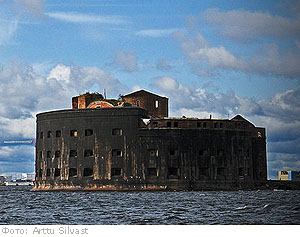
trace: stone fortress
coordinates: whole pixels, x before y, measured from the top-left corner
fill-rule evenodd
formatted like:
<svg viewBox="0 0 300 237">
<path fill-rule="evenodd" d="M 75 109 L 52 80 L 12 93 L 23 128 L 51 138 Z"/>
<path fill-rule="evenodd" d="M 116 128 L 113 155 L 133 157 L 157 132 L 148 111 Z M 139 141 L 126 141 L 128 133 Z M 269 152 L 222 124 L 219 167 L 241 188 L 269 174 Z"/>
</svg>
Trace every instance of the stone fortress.
<svg viewBox="0 0 300 237">
<path fill-rule="evenodd" d="M 266 145 L 265 128 L 257 127 L 238 114 L 231 119 L 195 118 L 174 118 L 168 117 L 168 98 L 142 90 L 121 96 L 120 100 L 106 99 L 100 94 L 94 93 L 88 93 L 72 98 L 72 109 L 41 113 L 37 115 L 36 162 L 36 177 L 34 190 L 222 190 L 255 189 L 266 185 L 267 178 Z"/>
</svg>

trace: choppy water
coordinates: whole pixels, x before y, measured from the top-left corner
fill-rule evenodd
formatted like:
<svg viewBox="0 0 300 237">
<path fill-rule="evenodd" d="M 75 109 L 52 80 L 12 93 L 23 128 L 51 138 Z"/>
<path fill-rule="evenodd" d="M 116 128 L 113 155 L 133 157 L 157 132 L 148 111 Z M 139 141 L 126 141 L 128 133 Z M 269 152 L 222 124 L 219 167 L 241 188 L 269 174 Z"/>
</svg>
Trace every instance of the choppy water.
<svg viewBox="0 0 300 237">
<path fill-rule="evenodd" d="M 93 224 L 97 225 L 102 224 L 296 224 L 300 225 L 300 191 L 205 191 L 201 192 L 197 191 L 175 192 L 33 192 L 30 187 L 22 187 L 0 187 L 0 224 L 21 224 L 25 225 L 32 224 Z"/>
</svg>

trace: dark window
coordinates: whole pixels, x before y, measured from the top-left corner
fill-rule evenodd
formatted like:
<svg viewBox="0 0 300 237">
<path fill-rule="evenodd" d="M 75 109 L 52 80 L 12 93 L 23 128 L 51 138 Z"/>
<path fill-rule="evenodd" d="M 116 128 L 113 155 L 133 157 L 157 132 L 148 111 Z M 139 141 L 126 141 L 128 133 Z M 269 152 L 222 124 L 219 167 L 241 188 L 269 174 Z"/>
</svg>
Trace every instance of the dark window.
<svg viewBox="0 0 300 237">
<path fill-rule="evenodd" d="M 120 156 L 118 157 L 122 156 L 122 150 L 118 149 L 113 149 L 112 152 L 112 156 Z"/>
<path fill-rule="evenodd" d="M 201 127 L 201 122 L 197 122 L 197 126 L 198 128 Z"/>
<path fill-rule="evenodd" d="M 177 150 L 175 149 L 170 149 L 169 155 L 170 154 L 172 156 L 177 155 Z"/>
<path fill-rule="evenodd" d="M 62 131 L 58 130 L 56 132 L 56 137 L 61 137 L 61 132 Z"/>
<path fill-rule="evenodd" d="M 51 173 L 51 172 L 49 167 L 46 171 L 46 176 L 49 177 Z"/>
<path fill-rule="evenodd" d="M 92 136 L 93 134 L 93 130 L 91 129 L 86 129 L 85 132 L 85 136 Z"/>
<path fill-rule="evenodd" d="M 40 135 L 40 139 L 43 139 L 43 132 L 41 132 Z"/>
<path fill-rule="evenodd" d="M 140 101 L 138 99 L 136 102 L 136 106 L 139 107 L 140 107 Z"/>
<path fill-rule="evenodd" d="M 73 137 L 77 137 L 78 135 L 78 134 L 77 130 L 71 130 L 70 132 L 70 136 Z"/>
<path fill-rule="evenodd" d="M 148 151 L 150 156 L 153 157 L 159 156 L 158 155 L 158 150 L 154 149 L 149 149 Z"/>
<path fill-rule="evenodd" d="M 206 122 L 203 122 L 203 128 L 206 128 L 207 124 Z"/>
<path fill-rule="evenodd" d="M 47 158 L 51 158 L 51 151 L 47 151 Z"/>
<path fill-rule="evenodd" d="M 50 138 L 52 136 L 52 132 L 50 131 L 48 131 L 47 134 L 47 138 Z"/>
<path fill-rule="evenodd" d="M 121 174 L 121 168 L 112 168 L 111 171 L 111 177 L 116 176 L 120 176 Z"/>
<path fill-rule="evenodd" d="M 54 177 L 59 177 L 60 175 L 61 170 L 59 168 L 55 168 L 54 173 Z"/>
<path fill-rule="evenodd" d="M 244 176 L 244 168 L 239 168 L 238 171 L 239 176 Z"/>
<path fill-rule="evenodd" d="M 155 168 L 148 168 L 147 171 L 148 175 L 151 176 L 157 176 L 157 169 Z"/>
<path fill-rule="evenodd" d="M 40 170 L 39 168 L 38 177 L 42 177 L 43 170 L 41 168 Z"/>
<path fill-rule="evenodd" d="M 40 154 L 40 158 L 41 160 L 43 156 L 43 152 L 41 150 L 39 154 Z"/>
<path fill-rule="evenodd" d="M 221 175 L 225 176 L 225 168 L 217 168 L 217 175 Z"/>
<path fill-rule="evenodd" d="M 199 152 L 199 156 L 207 155 L 207 153 L 208 153 L 206 149 L 200 149 Z"/>
<path fill-rule="evenodd" d="M 217 128 L 217 123 L 214 123 L 214 128 Z"/>
<path fill-rule="evenodd" d="M 223 156 L 224 154 L 224 150 L 220 149 L 218 151 L 218 156 Z"/>
<path fill-rule="evenodd" d="M 178 122 L 174 122 L 174 127 L 178 127 Z"/>
<path fill-rule="evenodd" d="M 167 127 L 171 127 L 171 122 L 167 122 Z"/>
<path fill-rule="evenodd" d="M 168 177 L 171 178 L 178 178 L 178 168 L 168 168 Z"/>
<path fill-rule="evenodd" d="M 61 154 L 60 150 L 56 150 L 58 151 L 55 151 L 55 158 L 59 158 Z"/>
<path fill-rule="evenodd" d="M 93 155 L 93 150 L 87 149 L 89 150 L 84 150 L 84 157 L 92 157 Z"/>
<path fill-rule="evenodd" d="M 77 176 L 77 168 L 69 168 L 69 177 L 72 177 Z"/>
<path fill-rule="evenodd" d="M 84 168 L 83 172 L 83 176 L 86 176 L 84 177 L 88 176 L 92 176 L 93 174 L 93 169 L 91 168 Z"/>
<path fill-rule="evenodd" d="M 77 151 L 75 150 L 70 150 L 70 157 L 77 157 Z"/>
<path fill-rule="evenodd" d="M 220 128 L 224 127 L 223 126 L 222 122 L 221 124 L 220 122 Z"/>
<path fill-rule="evenodd" d="M 114 128 L 112 131 L 112 135 L 121 136 L 122 134 L 122 129 L 118 128 Z"/>
<path fill-rule="evenodd" d="M 208 168 L 200 168 L 199 171 L 199 175 L 202 175 L 207 176 L 208 174 Z"/>
</svg>

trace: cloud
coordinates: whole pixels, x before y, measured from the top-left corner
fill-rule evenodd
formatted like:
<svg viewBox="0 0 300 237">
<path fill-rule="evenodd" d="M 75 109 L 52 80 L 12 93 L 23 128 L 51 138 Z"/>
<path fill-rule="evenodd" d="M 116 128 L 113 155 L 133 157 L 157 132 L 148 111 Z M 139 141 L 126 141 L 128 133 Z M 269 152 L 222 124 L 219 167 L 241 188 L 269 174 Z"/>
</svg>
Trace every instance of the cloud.
<svg viewBox="0 0 300 237">
<path fill-rule="evenodd" d="M 178 31 L 180 29 L 174 28 L 172 29 L 150 29 L 137 31 L 136 34 L 137 36 L 150 37 L 158 38 L 159 37 L 168 37 L 172 35 L 173 33 Z"/>
<path fill-rule="evenodd" d="M 255 12 L 247 11 L 242 9 L 238 10 L 232 10 L 225 12 L 223 12 L 218 9 L 207 9 L 202 13 L 202 17 L 208 24 L 215 25 L 219 26 L 219 31 L 223 36 L 238 40 L 255 40 L 263 38 L 270 38 L 279 39 L 293 37 L 300 37 L 300 19 L 291 19 L 280 16 L 274 16 L 269 13 L 259 12 Z"/>
<path fill-rule="evenodd" d="M 110 63 L 107 65 L 112 66 L 113 66 L 118 68 L 123 71 L 129 73 L 134 72 L 138 70 L 137 57 L 135 51 L 117 51 L 114 60 Z"/>
<path fill-rule="evenodd" d="M 17 30 L 18 26 L 18 20 L 13 20 L 7 21 L 9 20 L 0 19 L 0 47 L 6 45 L 11 44 L 12 42 L 12 40 Z"/>
<path fill-rule="evenodd" d="M 265 44 L 259 47 L 257 51 L 247 56 L 240 56 L 231 52 L 223 46 L 216 46 L 218 47 L 211 46 L 209 42 L 205 39 L 203 35 L 198 32 L 196 36 L 186 35 L 182 32 L 177 38 L 181 42 L 180 46 L 188 61 L 193 73 L 199 76 L 212 76 L 216 70 L 221 69 L 232 70 L 247 73 L 258 74 L 266 76 L 270 76 L 285 77 L 293 79 L 298 79 L 300 76 L 300 51 L 297 47 L 296 50 L 289 50 L 281 52 L 277 45 L 275 43 Z"/>
<path fill-rule="evenodd" d="M 168 62 L 166 59 L 162 58 L 160 59 L 156 62 L 156 69 L 162 71 L 166 71 L 166 72 L 171 70 L 172 68 L 172 67 Z"/>
<path fill-rule="evenodd" d="M 14 0 L 14 2 L 19 9 L 20 10 L 25 11 L 23 10 L 28 11 L 33 15 L 38 16 L 42 16 L 44 11 L 45 5 L 45 0 Z"/>
<path fill-rule="evenodd" d="M 105 88 L 109 95 L 114 96 L 129 89 L 122 84 L 111 74 L 96 67 L 67 66 L 60 64 L 52 69 L 48 77 L 41 76 L 34 71 L 31 65 L 24 63 L 13 63 L 0 69 L 0 92 L 1 96 L 0 103 L 0 132 L 3 138 L 19 137 L 22 138 L 31 138 L 35 136 L 34 130 L 35 126 L 35 114 L 42 111 L 57 109 L 70 108 L 71 101 L 71 97 L 90 90 L 93 87 L 97 86 L 101 92 Z"/>
<path fill-rule="evenodd" d="M 90 14 L 85 14 L 74 12 L 49 12 L 45 14 L 47 15 L 47 16 L 55 19 L 71 23 L 81 23 L 98 24 L 102 24 L 121 25 L 128 24 L 129 22 L 127 18 L 123 16 L 112 16 L 110 15 L 102 16 Z"/>
</svg>

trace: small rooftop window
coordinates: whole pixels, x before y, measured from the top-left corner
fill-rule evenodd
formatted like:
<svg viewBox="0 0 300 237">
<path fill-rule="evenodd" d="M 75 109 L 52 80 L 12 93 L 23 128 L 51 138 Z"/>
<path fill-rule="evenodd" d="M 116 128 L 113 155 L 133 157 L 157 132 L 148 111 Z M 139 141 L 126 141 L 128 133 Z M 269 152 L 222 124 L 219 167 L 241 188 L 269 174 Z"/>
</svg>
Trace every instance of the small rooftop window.
<svg viewBox="0 0 300 237">
<path fill-rule="evenodd" d="M 77 137 L 78 135 L 78 134 L 77 130 L 71 130 L 70 132 L 70 136 L 73 137 Z"/>
</svg>

